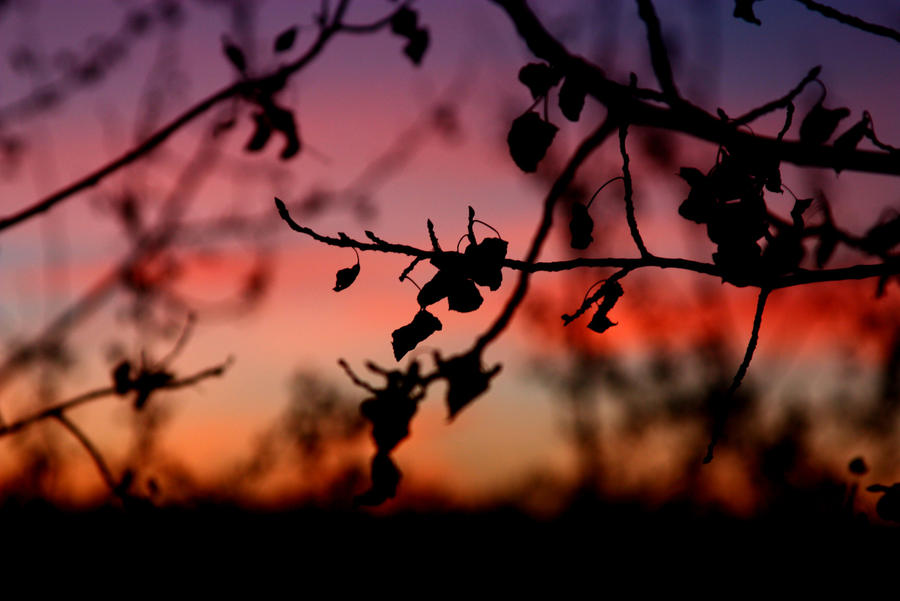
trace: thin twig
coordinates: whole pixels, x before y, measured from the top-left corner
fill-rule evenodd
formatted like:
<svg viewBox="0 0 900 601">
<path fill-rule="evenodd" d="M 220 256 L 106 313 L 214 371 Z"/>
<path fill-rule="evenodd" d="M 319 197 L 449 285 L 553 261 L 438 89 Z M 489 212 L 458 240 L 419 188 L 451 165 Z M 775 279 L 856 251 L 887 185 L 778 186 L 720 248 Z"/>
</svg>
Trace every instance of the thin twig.
<svg viewBox="0 0 900 601">
<path fill-rule="evenodd" d="M 807 85 L 816 79 L 821 71 L 821 66 L 816 66 L 810 70 L 802 80 L 795 87 L 782 97 L 772 101 L 750 111 L 745 114 L 730 121 L 731 124 L 738 126 L 747 124 L 771 112 L 780 108 L 788 108 L 791 113 L 794 111 L 791 109 L 793 100 L 804 90 Z"/>
<path fill-rule="evenodd" d="M 73 408 L 106 397 L 119 396 L 115 388 L 111 386 L 87 392 L 41 410 L 31 415 L 9 423 L 0 428 L 0 437 L 17 432 L 37 422 L 60 415 Z M 233 361 L 229 359 L 220 364 L 200 371 L 192 375 L 182 378 L 173 380 L 158 387 L 158 390 L 171 389 L 178 389 L 192 386 L 206 379 L 223 375 Z"/>
<path fill-rule="evenodd" d="M 173 134 L 221 102 L 234 97 L 252 94 L 253 90 L 274 87 L 273 83 L 283 81 L 309 64 L 323 49 L 330 38 L 342 30 L 341 20 L 349 5 L 348 0 L 339 4 L 331 24 L 321 29 L 316 39 L 306 52 L 294 61 L 281 67 L 277 71 L 257 79 L 242 80 L 225 87 L 197 103 L 151 135 L 147 139 L 100 168 L 25 208 L 6 217 L 0 218 L 0 231 L 12 227 L 48 210 L 57 204 L 83 190 L 96 185 L 109 176 L 124 167 L 145 156 L 168 139 Z M 379 23 L 383 26 L 390 22 L 388 18 Z"/>
<path fill-rule="evenodd" d="M 120 492 L 118 484 L 98 449 L 84 433 L 83 431 L 62 412 L 58 412 L 52 416 L 63 425 L 79 442 L 87 451 L 111 492 L 118 495 Z"/>
<path fill-rule="evenodd" d="M 626 148 L 626 141 L 628 124 L 623 122 L 619 128 L 619 145 L 624 167 L 622 167 L 624 187 L 624 199 L 626 211 L 626 216 L 631 236 L 640 252 L 641 256 L 645 258 L 651 256 L 644 243 L 637 224 L 633 200 L 633 191 L 632 180 L 629 167 L 629 158 Z"/>
<path fill-rule="evenodd" d="M 680 95 L 675 83 L 667 50 L 664 43 L 659 20 L 651 0 L 637 0 L 639 16 L 645 23 L 652 67 L 665 97 L 670 100 L 678 99 Z"/>
<path fill-rule="evenodd" d="M 767 288 L 762 288 L 758 297 L 751 335 L 742 361 L 736 373 L 728 390 L 718 402 L 718 407 L 713 410 L 714 416 L 711 437 L 703 463 L 707 464 L 712 461 L 714 449 L 723 432 L 729 409 L 729 404 L 740 385 L 748 369 L 757 345 L 762 318 L 766 302 L 771 290 Z"/>
<path fill-rule="evenodd" d="M 811 11 L 818 12 L 828 18 L 830 18 L 860 30 L 877 35 L 889 38 L 894 40 L 900 42 L 900 31 L 881 25 L 868 22 L 855 16 L 843 13 L 831 7 L 812 0 L 795 0 L 807 7 Z"/>
</svg>

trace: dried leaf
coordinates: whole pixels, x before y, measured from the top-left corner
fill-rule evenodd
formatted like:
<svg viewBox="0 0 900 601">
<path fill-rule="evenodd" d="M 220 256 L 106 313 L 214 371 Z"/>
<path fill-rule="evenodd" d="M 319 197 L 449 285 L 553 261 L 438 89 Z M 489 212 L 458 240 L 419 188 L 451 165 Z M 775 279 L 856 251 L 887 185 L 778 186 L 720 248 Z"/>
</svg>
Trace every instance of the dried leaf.
<svg viewBox="0 0 900 601">
<path fill-rule="evenodd" d="M 572 206 L 572 215 L 569 226 L 571 237 L 571 248 L 582 250 L 588 248 L 593 241 L 592 233 L 594 224 L 586 206 L 580 203 L 574 203 Z"/>
<path fill-rule="evenodd" d="M 416 315 L 411 323 L 399 328 L 392 333 L 392 346 L 395 358 L 398 362 L 405 354 L 414 349 L 420 343 L 436 332 L 442 329 L 442 324 L 435 316 L 426 310 L 422 309 Z"/>
<path fill-rule="evenodd" d="M 545 63 L 529 63 L 522 67 L 518 74 L 519 81 L 528 87 L 533 98 L 536 99 L 546 96 L 550 89 L 554 86 L 558 84 L 562 76 L 561 72 Z"/>
<path fill-rule="evenodd" d="M 454 418 L 458 412 L 487 390 L 491 380 L 500 370 L 502 366 L 498 364 L 486 372 L 483 368 L 480 354 L 471 351 L 465 354 L 453 357 L 444 362 L 437 354 L 435 360 L 438 368 L 439 376 L 446 379 L 448 384 L 446 401 L 450 420 Z"/>
<path fill-rule="evenodd" d="M 761 21 L 755 16 L 753 9 L 753 3 L 759 0 L 735 0 L 735 8 L 733 14 L 734 17 L 741 19 L 753 24 L 761 25 Z"/>
<path fill-rule="evenodd" d="M 801 141 L 811 144 L 818 145 L 824 144 L 833 134 L 841 121 L 850 115 L 850 110 L 845 107 L 834 109 L 828 109 L 823 106 L 823 101 L 819 100 L 806 116 L 800 126 L 799 135 Z"/>
<path fill-rule="evenodd" d="M 464 273 L 478 285 L 487 287 L 493 291 L 497 290 L 502 282 L 502 266 L 508 250 L 508 242 L 500 238 L 494 237 L 489 237 L 476 244 L 470 244 L 466 249 L 464 255 L 466 261 Z"/>
<path fill-rule="evenodd" d="M 543 120 L 535 111 L 529 111 L 514 120 L 507 137 L 507 141 L 511 155 L 516 165 L 525 172 L 535 172 L 538 164 L 544 157 L 556 134 L 558 128 L 552 124 Z"/>
<path fill-rule="evenodd" d="M 255 124 L 254 132 L 252 136 L 245 146 L 245 150 L 249 152 L 259 152 L 265 147 L 269 140 L 273 131 L 265 114 L 261 113 L 255 113 L 253 117 Z"/>
<path fill-rule="evenodd" d="M 418 15 L 416 11 L 409 8 L 410 7 L 403 6 L 392 16 L 390 24 L 393 33 L 403 37 L 410 38 L 416 33 L 418 26 Z"/>
<path fill-rule="evenodd" d="M 354 500 L 354 504 L 358 506 L 377 506 L 394 497 L 402 475 L 400 471 L 387 453 L 376 453 L 371 463 L 371 478 L 372 484 L 369 490 L 357 496 Z"/>
<path fill-rule="evenodd" d="M 416 30 L 413 34 L 409 36 L 408 41 L 403 50 L 405 55 L 417 66 L 420 65 L 429 44 L 430 38 L 429 30 L 426 28 L 421 28 Z"/>
<path fill-rule="evenodd" d="M 333 289 L 336 292 L 344 290 L 354 283 L 360 272 L 360 264 L 357 260 L 357 263 L 351 267 L 340 269 L 336 275 L 336 283 Z"/>
<path fill-rule="evenodd" d="M 577 122 L 584 105 L 587 91 L 584 86 L 577 76 L 568 75 L 564 81 L 560 89 L 558 102 L 562 113 L 570 121 Z"/>
</svg>

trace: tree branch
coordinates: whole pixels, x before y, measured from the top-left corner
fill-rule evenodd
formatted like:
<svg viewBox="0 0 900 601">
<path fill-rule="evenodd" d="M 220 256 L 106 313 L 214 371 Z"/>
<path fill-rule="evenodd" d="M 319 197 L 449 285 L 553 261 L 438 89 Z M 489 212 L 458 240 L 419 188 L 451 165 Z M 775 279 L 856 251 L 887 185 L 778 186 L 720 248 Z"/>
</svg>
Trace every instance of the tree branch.
<svg viewBox="0 0 900 601">
<path fill-rule="evenodd" d="M 712 461 L 714 449 L 723 432 L 729 409 L 728 405 L 739 387 L 748 369 L 758 342 L 759 331 L 761 326 L 762 317 L 770 289 L 764 288 L 760 290 L 757 302 L 751 334 L 743 359 L 736 373 L 728 390 L 718 403 L 719 407 L 714 409 L 713 426 L 711 438 L 703 463 L 707 464 Z"/>
<path fill-rule="evenodd" d="M 660 22 L 653 5 L 652 0 L 637 0 L 639 16 L 645 23 L 652 67 L 663 92 L 668 100 L 675 100 L 680 97 L 674 79 L 668 54 L 662 36 Z"/>
<path fill-rule="evenodd" d="M 0 428 L 0 437 L 15 433 L 37 422 L 50 418 L 57 418 L 67 411 L 78 406 L 103 398 L 113 396 L 120 396 L 113 386 L 90 391 L 41 410 L 31 415 L 9 423 Z M 180 379 L 176 379 L 159 386 L 158 390 L 169 389 L 178 389 L 191 386 L 209 378 L 222 376 L 233 361 L 230 359 L 218 365 L 200 371 L 192 375 Z"/>
<path fill-rule="evenodd" d="M 795 0 L 811 11 L 818 12 L 828 18 L 833 19 L 863 31 L 892 39 L 896 41 L 900 42 L 900 31 L 881 25 L 868 22 L 855 16 L 843 13 L 831 7 L 812 0 Z"/>
</svg>

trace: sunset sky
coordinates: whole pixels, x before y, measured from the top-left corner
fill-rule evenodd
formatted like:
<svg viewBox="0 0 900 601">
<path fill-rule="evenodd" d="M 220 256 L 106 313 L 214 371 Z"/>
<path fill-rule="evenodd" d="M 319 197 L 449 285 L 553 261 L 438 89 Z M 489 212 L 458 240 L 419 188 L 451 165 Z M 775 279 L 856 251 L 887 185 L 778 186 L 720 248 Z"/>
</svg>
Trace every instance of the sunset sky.
<svg viewBox="0 0 900 601">
<path fill-rule="evenodd" d="M 533 59 L 502 10 L 486 0 L 420 0 L 415 5 L 432 41 L 420 68 L 402 55 L 402 40 L 386 31 L 373 35 L 339 35 L 278 97 L 295 111 L 305 149 L 291 161 L 278 161 L 279 139 L 257 155 L 242 150 L 253 129 L 245 107 L 234 130 L 222 138 L 220 163 L 193 196 L 185 219 L 274 215 L 273 196 L 298 203 L 314 189 L 340 190 L 354 182 L 370 163 L 412 127 L 419 137 L 409 162 L 370 192 L 375 214 L 366 221 L 345 205 L 303 221 L 321 233 L 362 238 L 367 229 L 392 242 L 428 246 L 426 219 L 431 219 L 445 248 L 465 233 L 467 205 L 508 239 L 510 257 L 524 257 L 550 179 L 521 173 L 508 156 L 505 140 L 510 121 L 532 104 L 527 89 L 517 81 L 518 68 Z M 263 73 L 283 60 L 271 54 L 272 39 L 289 26 L 300 25 L 297 46 L 284 57 L 292 60 L 314 39 L 316 1 L 253 1 L 245 31 L 235 30 L 222 1 L 184 1 L 184 25 L 168 30 L 157 22 L 97 84 L 70 91 L 58 107 L 40 114 L 3 112 L 35 88 L 57 80 L 68 49 L 78 57 L 121 29 L 127 13 L 156 3 L 122 0 L 22 1 L 0 12 L 0 52 L 5 58 L 21 47 L 36 51 L 44 71 L 30 75 L 16 73 L 8 60 L 0 61 L 0 133 L 26 141 L 21 163 L 0 179 L 0 207 L 4 216 L 26 206 L 124 152 L 141 136 L 135 130 L 151 73 L 169 78 L 156 126 L 234 80 L 236 72 L 222 54 L 222 35 L 239 43 L 250 33 L 256 45 L 244 48 L 252 73 Z M 194 334 L 173 367 L 185 375 L 233 356 L 236 361 L 225 377 L 161 398 L 173 414 L 163 437 L 164 447 L 201 478 L 213 479 L 249 452 L 258 434 L 284 410 L 294 370 L 305 369 L 335 384 L 354 402 L 362 398 L 336 364 L 343 357 L 361 374 L 365 360 L 392 367 L 391 331 L 409 322 L 417 310 L 415 287 L 396 281 L 407 259 L 364 252 L 359 279 L 348 290 L 334 293 L 335 272 L 356 262 L 352 251 L 320 245 L 277 224 L 260 240 L 273 268 L 272 286 L 251 313 L 218 317 L 200 311 Z M 732 18 L 732 1 L 656 1 L 680 87 L 697 105 L 737 115 L 787 92 L 816 64 L 828 89 L 826 106 L 851 108 L 850 124 L 868 109 L 881 140 L 900 141 L 900 48 L 895 41 L 862 33 L 808 11 L 796 2 L 759 2 L 754 6 L 762 27 Z M 413 423 L 413 436 L 396 451 L 397 461 L 412 482 L 443 487 L 457 497 L 486 495 L 510 486 L 538 467 L 571 474 L 573 459 L 562 433 L 567 416 L 553 400 L 555 392 L 534 375 L 534 362 L 550 364 L 564 352 L 559 314 L 576 308 L 598 274 L 536 276 L 534 296 L 555 311 L 544 325 L 519 313 L 511 330 L 488 352 L 487 362 L 505 364 L 489 393 L 447 425 L 440 389 L 432 391 Z M 110 198 L 132 189 L 150 213 L 162 205 L 176 175 L 220 113 L 212 112 L 179 131 L 161 150 L 38 218 L 0 234 L 0 335 L 7 346 L 30 337 L 107 273 L 129 248 L 120 226 L 102 207 Z M 792 395 L 827 401 L 836 388 L 848 383 L 836 366 L 859 365 L 853 386 L 866 387 L 885 351 L 900 293 L 892 285 L 886 298 L 874 302 L 874 280 L 773 293 L 750 374 L 763 398 L 777 404 Z M 689 350 L 714 333 L 724 337 L 735 369 L 750 331 L 756 291 L 734 288 L 704 276 L 648 270 L 624 280 L 626 295 L 610 316 L 619 324 L 589 344 L 598 351 L 640 359 L 658 348 Z M 622 83 L 634 71 L 643 87 L 656 87 L 634 2 L 530 1 L 551 31 Z M 654 142 L 638 130 L 631 141 L 638 218 L 651 251 L 709 261 L 713 248 L 703 229 L 676 216 L 687 189 L 674 167 L 656 167 L 641 150 Z M 73 331 L 70 343 L 78 361 L 60 382 L 60 398 L 108 384 L 111 344 L 136 357 L 143 341 L 122 316 L 129 298 L 120 291 Z M 838 223 L 859 234 L 898 204 L 895 182 L 888 177 L 784 168 L 783 181 L 802 197 L 826 189 Z M 201 244 L 186 245 L 178 291 L 202 308 L 232 299 L 255 262 L 252 242 L 228 240 L 214 244 L 218 252 L 193 253 Z M 444 328 L 415 351 L 424 360 L 434 348 L 448 355 L 465 348 L 502 308 L 517 274 L 507 269 L 503 286 L 472 314 L 449 313 L 444 302 L 434 308 Z M 119 466 L 128 440 L 128 408 L 111 398 L 71 414 Z M 595 202 L 601 253 L 635 257 L 621 205 L 621 187 L 611 186 Z M 561 127 L 551 152 L 558 165 L 605 112 L 590 99 L 578 125 L 565 121 L 551 101 L 550 120 Z M 36 377 L 31 373 L 0 390 L 0 408 L 7 419 L 33 409 Z M 834 1 L 830 4 L 874 22 L 900 27 L 900 9 L 888 1 Z M 582 182 L 594 188 L 620 172 L 620 157 L 608 143 L 584 169 Z M 710 169 L 717 148 L 678 136 L 675 165 Z M 665 445 L 658 440 L 630 458 L 648 481 L 666 472 Z M 449 137 L 419 125 L 437 101 L 454 106 L 460 131 Z M 346 21 L 361 24 L 385 14 L 394 4 L 379 0 L 356 0 Z M 564 223 L 547 245 L 542 260 L 568 257 Z M 814 84 L 799 99 L 792 137 L 802 116 L 820 94 Z M 752 124 L 756 133 L 776 134 L 782 115 Z M 787 216 L 793 199 L 769 194 L 770 206 Z M 173 340 L 154 340 L 147 352 L 163 357 Z M 86 462 L 81 491 L 101 484 Z M 422 285 L 434 270 L 421 264 L 412 275 Z M 864 308 L 884 321 L 863 329 Z M 854 256 L 838 253 L 834 264 L 851 264 Z M 12 442 L 0 440 L 0 466 Z M 73 458 L 84 452 L 67 440 Z"/>
</svg>

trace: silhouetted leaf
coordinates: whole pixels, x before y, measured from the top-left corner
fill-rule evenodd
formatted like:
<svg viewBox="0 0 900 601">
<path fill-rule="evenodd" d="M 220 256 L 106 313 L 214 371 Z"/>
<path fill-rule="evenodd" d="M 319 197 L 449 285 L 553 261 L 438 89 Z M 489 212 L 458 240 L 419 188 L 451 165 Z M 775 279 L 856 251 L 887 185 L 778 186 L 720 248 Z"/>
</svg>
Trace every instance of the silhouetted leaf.
<svg viewBox="0 0 900 601">
<path fill-rule="evenodd" d="M 255 124 L 254 132 L 250 139 L 245 146 L 245 150 L 249 152 L 257 152 L 262 150 L 265 146 L 270 138 L 273 131 L 265 114 L 261 113 L 254 113 L 253 117 Z"/>
<path fill-rule="evenodd" d="M 273 105 L 266 106 L 266 113 L 274 129 L 282 133 L 286 141 L 280 155 L 281 160 L 287 160 L 298 154 L 301 149 L 301 143 L 295 119 L 292 111 L 284 108 Z"/>
<path fill-rule="evenodd" d="M 529 111 L 514 120 L 511 126 L 507 139 L 511 156 L 518 167 L 526 172 L 535 172 L 538 164 L 544 157 L 555 136 L 558 128 L 552 124 L 543 120 L 535 111 Z"/>
<path fill-rule="evenodd" d="M 347 288 L 354 283 L 360 272 L 360 264 L 358 260 L 357 263 L 351 267 L 340 269 L 336 275 L 336 283 L 333 289 L 335 291 L 341 291 Z"/>
<path fill-rule="evenodd" d="M 494 237 L 489 237 L 476 244 L 470 244 L 466 249 L 464 255 L 466 260 L 465 269 L 465 274 L 479 285 L 487 287 L 493 291 L 497 290 L 502 282 L 502 265 L 507 253 L 508 242 L 500 238 Z"/>
<path fill-rule="evenodd" d="M 426 310 L 422 309 L 416 315 L 411 323 L 395 330 L 392 334 L 392 346 L 395 359 L 398 361 L 407 353 L 415 348 L 418 344 L 426 339 L 434 333 L 442 329 L 442 324 L 435 316 Z"/>
<path fill-rule="evenodd" d="M 841 121 L 850 115 L 850 110 L 844 107 L 833 109 L 828 109 L 823 106 L 823 100 L 819 100 L 806 116 L 801 124 L 799 132 L 800 140 L 810 144 L 820 145 L 825 143 L 833 134 Z"/>
<path fill-rule="evenodd" d="M 246 60 L 243 51 L 237 46 L 232 43 L 223 37 L 223 52 L 227 58 L 235 68 L 243 74 L 246 74 Z"/>
<path fill-rule="evenodd" d="M 585 205 L 575 202 L 572 206 L 572 215 L 569 226 L 571 237 L 571 247 L 576 249 L 583 250 L 587 248 L 593 241 L 592 234 L 594 223 Z"/>
<path fill-rule="evenodd" d="M 608 313 L 614 306 L 618 300 L 625 293 L 617 280 L 609 280 L 601 286 L 602 298 L 597 310 L 587 327 L 593 331 L 600 333 L 604 332 L 611 327 L 618 324 L 611 321 L 608 317 Z"/>
<path fill-rule="evenodd" d="M 716 200 L 709 185 L 706 180 L 706 176 L 696 168 L 683 167 L 678 174 L 691 186 L 691 190 L 687 198 L 680 205 L 678 211 L 682 217 L 700 224 L 708 223 L 713 216 L 716 204 Z"/>
<path fill-rule="evenodd" d="M 425 28 L 418 29 L 410 36 L 408 41 L 403 50 L 406 55 L 416 66 L 420 65 L 423 57 L 428 47 L 430 39 L 429 29 Z"/>
<path fill-rule="evenodd" d="M 418 15 L 416 11 L 404 6 L 399 9 L 392 17 L 390 23 L 392 32 L 397 35 L 408 38 L 410 38 L 415 34 L 418 27 Z"/>
<path fill-rule="evenodd" d="M 468 279 L 462 279 L 454 284 L 448 295 L 448 306 L 450 310 L 461 312 L 470 312 L 476 310 L 481 306 L 483 299 L 474 282 Z"/>
<path fill-rule="evenodd" d="M 413 360 L 406 374 L 397 370 L 386 372 L 387 383 L 384 388 L 374 390 L 373 396 L 363 401 L 360 406 L 360 414 L 372 424 L 372 436 L 379 452 L 388 453 L 409 434 L 409 422 L 417 411 L 418 403 L 424 394 L 420 389 L 419 364 Z"/>
<path fill-rule="evenodd" d="M 354 499 L 354 504 L 358 506 L 377 506 L 394 497 L 402 474 L 387 453 L 376 453 L 371 463 L 371 478 L 372 484 L 371 488 Z"/>
<path fill-rule="evenodd" d="M 298 28 L 295 25 L 279 34 L 274 41 L 274 51 L 277 53 L 285 52 L 291 49 L 296 39 Z"/>
<path fill-rule="evenodd" d="M 536 99 L 547 95 L 551 87 L 557 85 L 562 77 L 562 73 L 545 63 L 529 63 L 521 68 L 518 74 L 519 81 L 528 87 L 533 98 Z"/>
<path fill-rule="evenodd" d="M 445 361 L 436 354 L 435 359 L 437 365 L 439 376 L 446 379 L 448 384 L 446 401 L 450 420 L 454 418 L 458 412 L 487 390 L 491 380 L 500 370 L 502 366 L 498 364 L 486 372 L 483 368 L 480 354 L 473 351 L 464 354 L 453 357 Z"/>
<path fill-rule="evenodd" d="M 843 151 L 853 151 L 865 136 L 869 130 L 871 122 L 871 117 L 866 111 L 860 121 L 859 121 L 838 137 L 833 144 L 836 149 Z"/>
<path fill-rule="evenodd" d="M 116 394 L 123 395 L 132 389 L 131 373 L 132 369 L 131 363 L 127 360 L 123 360 L 112 370 L 112 377 Z"/>
<path fill-rule="evenodd" d="M 735 8 L 733 14 L 734 17 L 741 19 L 753 24 L 761 25 L 761 21 L 755 16 L 753 9 L 753 3 L 759 0 L 735 0 Z"/>
<path fill-rule="evenodd" d="M 570 121 L 577 122 L 584 105 L 587 91 L 577 76 L 569 75 L 564 81 L 559 93 L 559 106 L 564 116 Z"/>
</svg>

